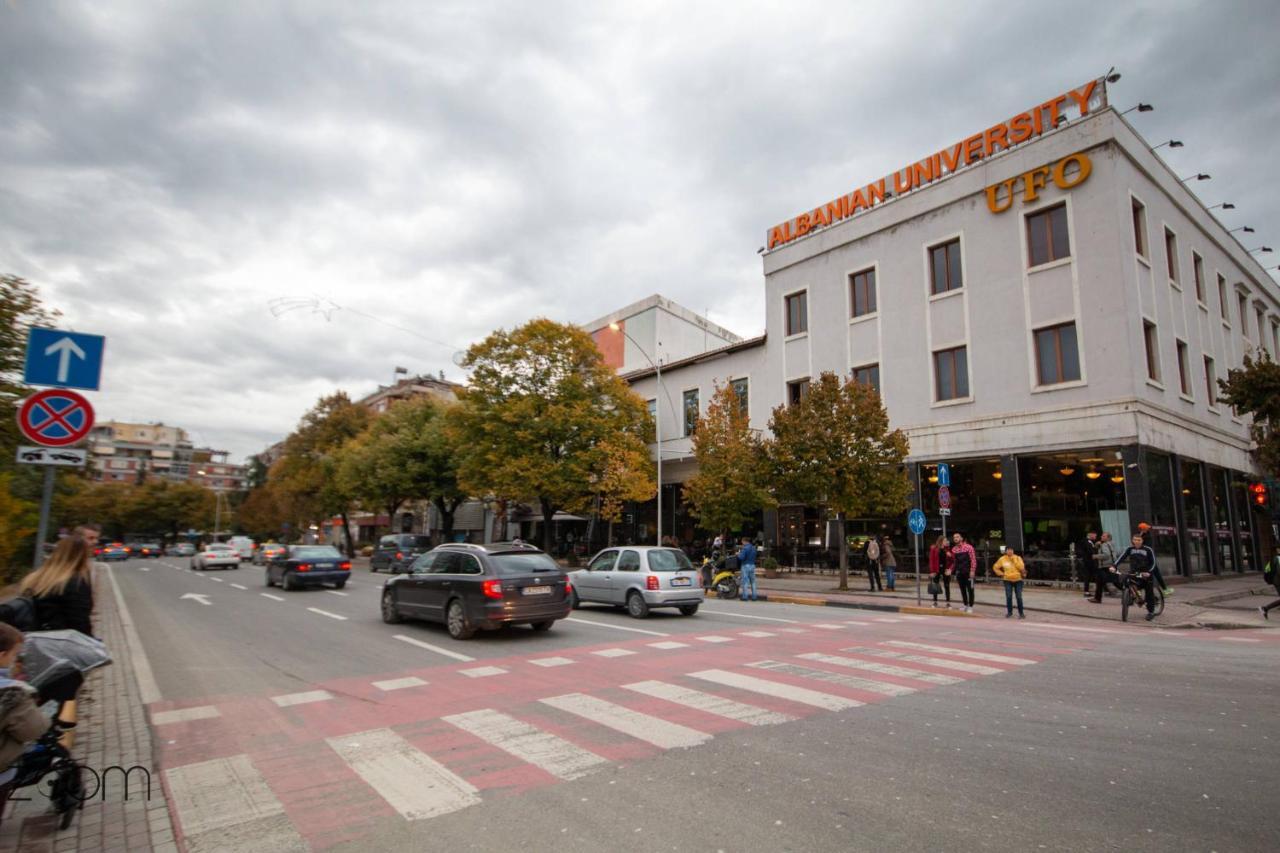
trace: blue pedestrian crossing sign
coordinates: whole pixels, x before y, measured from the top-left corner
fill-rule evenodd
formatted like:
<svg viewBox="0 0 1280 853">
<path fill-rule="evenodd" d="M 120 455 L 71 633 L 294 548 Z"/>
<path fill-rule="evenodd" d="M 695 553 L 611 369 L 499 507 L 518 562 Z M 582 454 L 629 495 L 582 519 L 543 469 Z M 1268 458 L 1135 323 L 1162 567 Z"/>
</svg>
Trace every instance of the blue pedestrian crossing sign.
<svg viewBox="0 0 1280 853">
<path fill-rule="evenodd" d="M 908 525 L 912 533 L 918 536 L 924 532 L 926 527 L 926 520 L 925 516 L 919 508 L 911 510 L 908 517 Z"/>
<path fill-rule="evenodd" d="M 94 391 L 99 390 L 105 338 L 99 335 L 85 334 L 60 330 L 34 327 L 29 330 L 24 373 L 24 383 L 31 385 L 81 389 Z"/>
<path fill-rule="evenodd" d="M 941 487 L 950 487 L 950 469 L 949 464 L 940 462 L 937 466 L 937 485 Z"/>
</svg>

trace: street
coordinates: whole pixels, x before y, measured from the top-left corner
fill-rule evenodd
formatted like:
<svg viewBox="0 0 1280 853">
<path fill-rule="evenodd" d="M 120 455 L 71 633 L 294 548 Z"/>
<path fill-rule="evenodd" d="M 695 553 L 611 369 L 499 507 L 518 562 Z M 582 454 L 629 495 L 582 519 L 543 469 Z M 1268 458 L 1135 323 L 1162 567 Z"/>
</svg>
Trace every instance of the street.
<svg viewBox="0 0 1280 853">
<path fill-rule="evenodd" d="M 202 574 L 170 558 L 112 564 L 111 570 L 154 674 L 149 713 L 171 813 L 187 850 L 325 849 L 738 850 L 1026 849 L 1259 850 L 1272 848 L 1280 828 L 1269 795 L 1280 783 L 1273 732 L 1278 637 L 1267 631 L 1166 631 L 1063 617 L 1017 620 L 892 615 L 849 609 L 709 600 L 694 618 L 658 612 L 643 622 L 604 607 L 584 607 L 543 635 L 521 627 L 454 643 L 440 625 L 381 623 L 377 604 L 383 577 L 357 571 L 342 592 L 267 589 L 259 566 Z"/>
</svg>

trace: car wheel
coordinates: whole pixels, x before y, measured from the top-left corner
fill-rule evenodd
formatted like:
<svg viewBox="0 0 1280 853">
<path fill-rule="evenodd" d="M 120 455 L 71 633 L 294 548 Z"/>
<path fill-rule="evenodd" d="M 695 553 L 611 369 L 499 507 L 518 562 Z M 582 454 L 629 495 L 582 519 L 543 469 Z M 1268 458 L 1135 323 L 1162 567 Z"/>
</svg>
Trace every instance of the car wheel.
<svg viewBox="0 0 1280 853">
<path fill-rule="evenodd" d="M 475 629 L 468 623 L 462 602 L 455 598 L 448 606 L 446 618 L 446 626 L 451 638 L 458 640 L 466 640 L 474 635 Z"/>
<path fill-rule="evenodd" d="M 645 601 L 642 594 L 634 590 L 628 595 L 626 606 L 628 614 L 635 618 L 644 618 L 648 616 L 649 612 L 649 607 Z"/>
<path fill-rule="evenodd" d="M 381 611 L 383 623 L 392 624 L 397 624 L 403 621 L 396 606 L 394 594 L 389 588 L 383 594 L 381 604 Z"/>
<path fill-rule="evenodd" d="M 282 587 L 287 591 L 295 591 L 297 586 L 292 572 L 285 572 L 282 577 Z"/>
<path fill-rule="evenodd" d="M 335 589 L 339 590 L 343 589 L 346 585 L 347 581 L 343 580 L 341 581 L 335 582 Z"/>
<path fill-rule="evenodd" d="M 531 623 L 533 630 L 540 632 L 548 631 L 553 625 L 555 620 L 547 620 L 543 621 Z"/>
<path fill-rule="evenodd" d="M 571 609 L 575 610 L 580 609 L 581 602 L 575 589 L 570 592 L 570 599 Z"/>
<path fill-rule="evenodd" d="M 699 605 L 696 604 L 692 605 L 679 606 L 680 613 L 684 616 L 692 616 L 696 614 L 699 608 Z"/>
<path fill-rule="evenodd" d="M 269 570 L 265 572 L 265 585 L 270 588 L 276 586 L 272 578 L 270 571 Z"/>
</svg>

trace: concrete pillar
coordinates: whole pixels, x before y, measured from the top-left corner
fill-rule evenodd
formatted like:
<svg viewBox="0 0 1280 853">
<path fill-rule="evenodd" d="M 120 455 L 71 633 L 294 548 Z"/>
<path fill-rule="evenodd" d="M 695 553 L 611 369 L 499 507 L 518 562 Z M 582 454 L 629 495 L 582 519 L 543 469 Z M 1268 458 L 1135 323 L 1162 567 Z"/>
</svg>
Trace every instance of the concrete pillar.
<svg viewBox="0 0 1280 853">
<path fill-rule="evenodd" d="M 1021 506 L 1021 492 L 1017 456 L 1008 455 L 1000 457 L 1002 500 L 1004 522 L 1003 527 L 1005 544 L 1013 546 L 1020 554 L 1025 548 Z"/>
</svg>

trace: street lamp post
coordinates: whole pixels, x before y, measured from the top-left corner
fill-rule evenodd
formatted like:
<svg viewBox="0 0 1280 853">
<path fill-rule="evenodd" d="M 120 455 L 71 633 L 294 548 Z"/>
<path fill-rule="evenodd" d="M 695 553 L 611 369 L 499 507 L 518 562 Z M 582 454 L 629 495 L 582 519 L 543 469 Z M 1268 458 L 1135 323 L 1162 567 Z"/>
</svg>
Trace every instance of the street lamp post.
<svg viewBox="0 0 1280 853">
<path fill-rule="evenodd" d="M 656 509 L 657 513 L 656 538 L 655 544 L 660 546 L 662 542 L 662 528 L 663 524 L 662 507 L 662 443 L 660 402 L 663 392 L 660 367 L 647 353 L 642 346 L 631 337 L 619 323 L 613 322 L 608 325 L 611 330 L 621 333 L 626 339 L 631 341 L 655 370 L 658 392 L 655 398 L 656 459 L 657 495 Z"/>
</svg>

